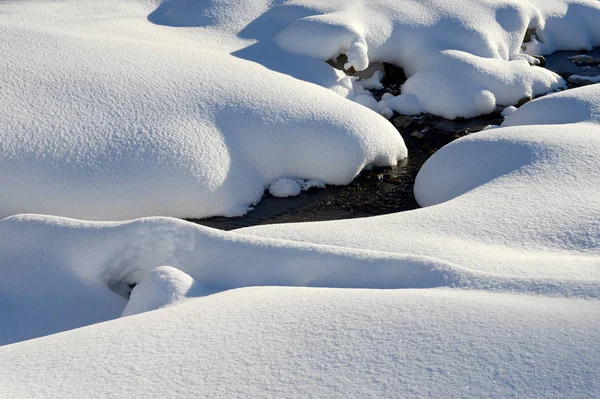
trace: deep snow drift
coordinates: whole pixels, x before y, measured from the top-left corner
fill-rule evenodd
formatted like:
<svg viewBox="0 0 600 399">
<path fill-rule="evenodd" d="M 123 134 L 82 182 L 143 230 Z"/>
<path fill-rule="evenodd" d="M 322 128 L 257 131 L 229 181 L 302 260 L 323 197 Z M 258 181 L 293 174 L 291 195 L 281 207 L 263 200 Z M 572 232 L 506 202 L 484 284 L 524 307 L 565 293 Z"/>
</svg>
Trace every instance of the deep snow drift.
<svg viewBox="0 0 600 399">
<path fill-rule="evenodd" d="M 146 18 L 154 7 L 139 2 L 102 1 L 3 3 L 0 18 L 0 88 L 0 181 L 3 187 L 0 199 L 0 218 L 26 211 L 90 219 L 118 220 L 153 215 L 202 218 L 215 215 L 242 216 L 272 182 L 282 177 L 318 179 L 330 184 L 348 184 L 367 164 L 389 165 L 406 156 L 406 148 L 396 130 L 386 120 L 326 89 L 291 78 L 227 54 L 241 41 L 234 36 L 182 32 L 150 23 Z"/>
<path fill-rule="evenodd" d="M 485 397 L 594 398 L 600 390 L 597 372 L 600 368 L 599 327 L 600 311 L 597 302 L 443 290 L 346 290 L 260 287 L 237 290 L 192 300 L 181 305 L 0 348 L 0 393 L 9 398 L 45 396 L 70 398 L 75 392 L 84 396 L 125 398 L 204 397 Z"/>
<path fill-rule="evenodd" d="M 406 396 L 447 396 L 596 397 L 600 389 L 597 380 L 600 282 L 598 160 L 600 153 L 600 86 L 591 86 L 534 100 L 509 116 L 504 127 L 460 139 L 436 153 L 421 170 L 415 190 L 425 209 L 373 218 L 319 223 L 267 226 L 224 232 L 168 218 L 141 219 L 129 222 L 87 222 L 35 215 L 11 217 L 0 221 L 0 249 L 2 310 L 2 343 L 6 344 L 124 316 L 128 318 L 0 348 L 0 392 L 12 397 L 31 396 L 42 391 L 65 397 L 70 387 L 102 395 L 142 392 L 158 398 L 168 391 L 180 396 L 243 393 L 251 395 L 325 395 L 370 392 L 380 396 L 400 391 Z M 233 288 L 266 285 L 353 288 L 371 288 L 376 290 L 347 290 L 262 287 L 211 294 Z M 118 376 L 107 385 L 108 374 Z M 546 125 L 548 111 L 555 117 Z M 126 301 L 132 283 L 137 284 Z"/>
<path fill-rule="evenodd" d="M 414 192 L 425 209 L 359 220 L 256 227 L 227 233 L 169 218 L 147 218 L 121 222 L 95 222 L 40 215 L 19 215 L 0 219 L 0 397 L 166 397 L 229 396 L 598 397 L 600 306 L 600 84 L 536 99 L 509 115 L 501 127 L 455 141 L 432 156 L 419 173 Z M 0 100 L 0 180 L 0 217 L 26 211 L 113 219 L 152 214 L 197 216 L 242 214 L 269 186 L 275 195 L 289 195 L 324 182 L 343 184 L 369 163 L 390 165 L 407 152 L 395 129 L 369 107 L 384 114 L 392 107 L 420 112 L 434 106 L 430 82 L 445 101 L 441 114 L 449 116 L 486 111 L 490 105 L 549 90 L 563 83 L 556 75 L 529 65 L 519 46 L 527 28 L 537 27 L 525 50 L 538 53 L 598 44 L 598 1 L 461 1 L 451 4 L 439 1 L 204 1 L 172 0 L 165 2 L 105 1 L 3 2 L 0 11 Z M 400 96 L 374 105 L 363 86 L 320 60 L 346 52 L 356 70 L 375 60 L 398 62 L 410 75 Z M 359 94 L 365 107 L 347 100 Z M 380 75 L 365 84 L 376 86 Z"/>
</svg>

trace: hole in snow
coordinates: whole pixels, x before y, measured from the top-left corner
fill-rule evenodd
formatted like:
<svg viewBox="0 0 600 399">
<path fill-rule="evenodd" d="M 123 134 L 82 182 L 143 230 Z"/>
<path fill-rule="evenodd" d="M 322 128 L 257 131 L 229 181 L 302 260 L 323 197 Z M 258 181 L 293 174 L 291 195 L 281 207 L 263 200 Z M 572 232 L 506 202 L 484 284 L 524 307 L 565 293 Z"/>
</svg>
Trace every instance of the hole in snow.
<svg viewBox="0 0 600 399">
<path fill-rule="evenodd" d="M 393 64 L 382 62 L 373 62 L 369 64 L 369 67 L 363 71 L 355 71 L 354 69 L 348 70 L 344 69 L 344 65 L 349 61 L 345 54 L 341 54 L 335 59 L 328 60 L 327 63 L 336 69 L 344 71 L 347 75 L 359 77 L 361 79 L 369 79 L 377 71 L 381 71 L 384 75 L 382 83 L 387 86 L 396 85 L 400 86 L 407 80 L 403 69 Z"/>
</svg>

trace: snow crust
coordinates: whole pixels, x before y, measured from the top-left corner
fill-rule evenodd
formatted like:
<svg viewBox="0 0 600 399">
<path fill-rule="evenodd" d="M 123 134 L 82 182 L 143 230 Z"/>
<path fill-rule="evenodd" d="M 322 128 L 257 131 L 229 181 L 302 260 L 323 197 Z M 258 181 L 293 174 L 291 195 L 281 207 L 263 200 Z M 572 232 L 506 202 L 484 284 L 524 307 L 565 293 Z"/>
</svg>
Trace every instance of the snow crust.
<svg viewBox="0 0 600 399">
<path fill-rule="evenodd" d="M 386 120 L 326 89 L 282 74 L 228 53 L 248 44 L 226 30 L 179 30 L 152 23 L 158 16 L 149 17 L 158 5 L 146 2 L 106 0 L 53 2 L 3 2 L 0 17 L 0 88 L 0 180 L 3 186 L 0 198 L 0 217 L 30 212 L 99 220 L 120 220 L 153 215 L 185 217 L 242 216 L 274 180 L 285 177 L 321 180 L 329 184 L 347 184 L 367 165 L 391 165 L 407 155 L 405 145 L 395 129 Z M 236 13 L 246 12 L 253 4 L 237 2 L 231 4 Z"/>
</svg>

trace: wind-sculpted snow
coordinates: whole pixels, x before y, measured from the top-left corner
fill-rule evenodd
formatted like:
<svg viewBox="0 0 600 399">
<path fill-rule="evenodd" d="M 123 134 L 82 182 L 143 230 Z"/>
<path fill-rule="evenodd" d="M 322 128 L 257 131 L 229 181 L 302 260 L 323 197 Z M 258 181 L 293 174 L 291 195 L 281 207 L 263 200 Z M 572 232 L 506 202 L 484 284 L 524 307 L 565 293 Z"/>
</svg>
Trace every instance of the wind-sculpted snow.
<svg viewBox="0 0 600 399">
<path fill-rule="evenodd" d="M 0 320 L 3 330 L 0 336 L 0 345 L 58 332 L 90 324 L 154 309 L 179 302 L 183 299 L 229 289 L 251 286 L 287 286 L 388 289 L 448 287 L 600 299 L 600 287 L 596 280 L 554 276 L 538 278 L 530 275 L 520 276 L 483 273 L 430 257 L 350 249 L 259 238 L 228 232 L 223 232 L 170 218 L 150 218 L 118 223 L 77 221 L 72 219 L 27 215 L 7 218 L 0 221 L 0 263 L 3 277 L 0 281 L 0 296 L 4 305 Z M 136 284 L 130 302 L 125 310 L 129 287 Z"/>
<path fill-rule="evenodd" d="M 147 22 L 148 8 L 134 2 L 83 2 L 35 3 L 24 2 L 3 4 L 0 16 L 0 88 L 0 181 L 3 187 L 0 199 L 0 217 L 29 212 L 93 219 L 117 220 L 154 215 L 185 217 L 234 216 L 244 215 L 272 182 L 280 178 L 318 179 L 330 184 L 348 184 L 367 164 L 389 165 L 406 156 L 406 148 L 394 127 L 368 110 L 316 85 L 305 83 L 219 51 L 222 39 L 185 34 Z M 229 48 L 238 40 L 230 38 Z"/>
</svg>

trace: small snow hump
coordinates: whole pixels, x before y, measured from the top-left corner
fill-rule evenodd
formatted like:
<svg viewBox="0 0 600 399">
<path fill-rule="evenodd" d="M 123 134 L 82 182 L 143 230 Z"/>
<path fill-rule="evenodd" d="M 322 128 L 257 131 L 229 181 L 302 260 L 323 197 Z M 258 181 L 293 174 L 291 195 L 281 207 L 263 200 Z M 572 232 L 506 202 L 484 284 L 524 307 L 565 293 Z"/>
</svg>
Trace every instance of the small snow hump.
<svg viewBox="0 0 600 399">
<path fill-rule="evenodd" d="M 295 180 L 288 178 L 280 178 L 272 183 L 269 187 L 269 193 L 275 197 L 283 198 L 300 195 L 302 189 L 301 185 Z"/>
<path fill-rule="evenodd" d="M 187 297 L 192 287 L 197 284 L 193 278 L 180 270 L 170 266 L 160 266 L 150 271 L 147 276 L 143 279 L 134 287 L 127 305 L 123 311 L 122 317 L 129 316 L 157 309 L 174 304 L 181 301 Z"/>
</svg>

